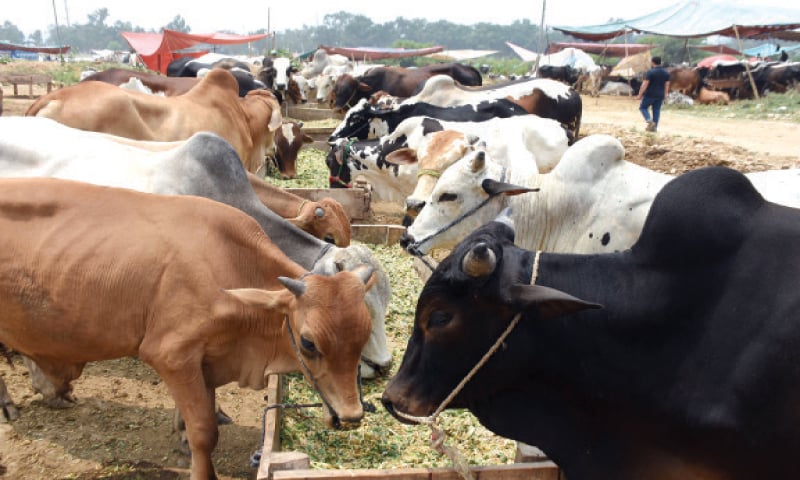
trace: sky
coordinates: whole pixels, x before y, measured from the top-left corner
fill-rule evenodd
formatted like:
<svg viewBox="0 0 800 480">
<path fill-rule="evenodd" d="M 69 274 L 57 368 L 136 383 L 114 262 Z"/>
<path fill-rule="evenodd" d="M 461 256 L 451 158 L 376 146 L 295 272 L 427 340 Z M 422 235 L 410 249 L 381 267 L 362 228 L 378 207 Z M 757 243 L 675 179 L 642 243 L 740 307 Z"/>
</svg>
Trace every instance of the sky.
<svg viewBox="0 0 800 480">
<path fill-rule="evenodd" d="M 342 11 L 366 16 L 376 23 L 385 23 L 401 16 L 407 19 L 421 18 L 431 22 L 441 20 L 467 25 L 483 22 L 504 25 L 526 19 L 537 25 L 541 24 L 543 1 L 545 5 L 545 25 L 580 26 L 607 23 L 610 18 L 632 19 L 675 4 L 675 0 L 538 0 L 530 2 L 515 0 L 498 0 L 462 3 L 443 0 L 347 0 L 343 1 L 311 0 L 273 2 L 261 0 L 224 0 L 220 3 L 199 0 L 107 0 L 102 2 L 95 0 L 3 0 L 9 5 L 0 12 L 0 24 L 10 21 L 27 35 L 39 29 L 44 33 L 58 20 L 59 25 L 88 23 L 88 15 L 101 8 L 107 8 L 109 13 L 106 25 L 112 25 L 117 21 L 129 22 L 133 25 L 158 31 L 178 15 L 182 16 L 193 33 L 207 33 L 222 31 L 245 34 L 261 29 L 276 31 L 322 25 L 325 15 Z M 769 6 L 795 9 L 796 0 L 727 0 L 728 4 Z"/>
</svg>

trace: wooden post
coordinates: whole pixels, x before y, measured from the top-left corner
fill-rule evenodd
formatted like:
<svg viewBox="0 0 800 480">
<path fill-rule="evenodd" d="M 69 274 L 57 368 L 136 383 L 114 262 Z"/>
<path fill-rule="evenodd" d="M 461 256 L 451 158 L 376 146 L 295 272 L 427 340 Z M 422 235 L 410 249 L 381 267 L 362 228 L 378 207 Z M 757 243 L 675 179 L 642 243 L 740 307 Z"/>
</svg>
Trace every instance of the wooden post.
<svg viewBox="0 0 800 480">
<path fill-rule="evenodd" d="M 744 61 L 745 67 L 750 84 L 755 98 L 758 99 L 760 98 L 756 85 L 753 78 L 752 73 L 749 67 L 749 61 L 745 57 L 743 49 L 737 26 L 733 25 L 734 32 L 738 43 L 739 50 L 742 54 Z"/>
</svg>

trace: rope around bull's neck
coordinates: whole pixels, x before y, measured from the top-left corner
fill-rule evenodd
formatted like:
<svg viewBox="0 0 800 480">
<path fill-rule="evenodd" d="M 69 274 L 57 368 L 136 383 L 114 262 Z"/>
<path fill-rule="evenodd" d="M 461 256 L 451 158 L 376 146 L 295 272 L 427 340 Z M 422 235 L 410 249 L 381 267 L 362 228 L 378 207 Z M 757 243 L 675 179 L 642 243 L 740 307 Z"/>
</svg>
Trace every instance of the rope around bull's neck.
<svg viewBox="0 0 800 480">
<path fill-rule="evenodd" d="M 428 425 L 431 430 L 431 448 L 441 455 L 446 455 L 451 461 L 454 467 L 464 480 L 474 480 L 466 461 L 456 448 L 445 444 L 445 432 L 438 424 L 438 417 L 446 408 L 449 404 L 501 346 L 511 332 L 520 321 L 522 312 L 515 315 L 508 326 L 502 333 L 491 347 L 434 411 L 430 416 L 414 416 L 395 410 L 396 415 L 405 419 Z M 541 251 L 536 250 L 533 263 L 530 284 L 535 286 L 538 274 Z"/>
</svg>

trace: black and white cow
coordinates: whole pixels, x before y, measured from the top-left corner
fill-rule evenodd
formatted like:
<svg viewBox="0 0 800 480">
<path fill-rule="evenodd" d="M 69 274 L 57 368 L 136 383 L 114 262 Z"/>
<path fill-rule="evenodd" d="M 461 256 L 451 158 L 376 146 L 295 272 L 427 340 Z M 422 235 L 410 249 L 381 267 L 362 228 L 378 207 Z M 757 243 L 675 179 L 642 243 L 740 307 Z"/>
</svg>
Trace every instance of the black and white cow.
<svg viewBox="0 0 800 480">
<path fill-rule="evenodd" d="M 506 99 L 498 99 L 483 101 L 473 105 L 463 105 L 448 107 L 441 107 L 421 102 L 405 105 L 401 104 L 395 109 L 386 110 L 372 107 L 366 99 L 361 99 L 356 105 L 351 108 L 329 138 L 329 143 L 341 138 L 347 139 L 352 138 L 363 139 L 379 137 L 390 133 L 404 120 L 411 117 L 425 116 L 448 121 L 484 121 L 493 118 L 505 118 L 518 115 L 525 115 L 530 114 L 524 108 Z"/>
<path fill-rule="evenodd" d="M 800 470 L 800 418 L 797 407 L 800 390 L 800 295 L 797 285 L 800 257 L 800 210 L 766 202 L 744 175 L 724 167 L 709 167 L 685 173 L 667 184 L 654 201 L 640 238 L 628 251 L 605 254 L 542 254 L 516 247 L 513 223 L 504 215 L 473 232 L 437 267 L 419 295 L 413 329 L 401 366 L 383 394 L 382 402 L 401 421 L 410 423 L 432 414 L 509 326 L 512 330 L 501 346 L 445 407 L 466 408 L 496 434 L 540 447 L 571 480 L 712 479 L 741 480 L 794 477 Z"/>
</svg>

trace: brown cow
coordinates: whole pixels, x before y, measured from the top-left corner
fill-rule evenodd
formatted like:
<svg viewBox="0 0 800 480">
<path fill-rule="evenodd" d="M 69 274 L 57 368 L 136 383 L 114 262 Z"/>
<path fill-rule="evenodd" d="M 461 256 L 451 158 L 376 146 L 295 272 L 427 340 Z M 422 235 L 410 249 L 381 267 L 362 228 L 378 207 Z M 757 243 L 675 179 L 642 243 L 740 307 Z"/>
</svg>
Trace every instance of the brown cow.
<svg viewBox="0 0 800 480">
<path fill-rule="evenodd" d="M 334 199 L 328 198 L 323 198 L 317 202 L 308 200 L 289 192 L 285 189 L 269 184 L 254 174 L 248 173 L 250 184 L 258 197 L 268 208 L 293 224 L 318 238 L 341 247 L 346 247 L 350 244 L 351 236 L 351 226 L 350 221 L 342 205 Z"/>
<path fill-rule="evenodd" d="M 217 387 L 235 381 L 242 387 L 264 388 L 266 374 L 302 371 L 323 399 L 326 424 L 340 429 L 358 426 L 364 414 L 358 387 L 358 362 L 372 325 L 363 297 L 375 280 L 372 267 L 360 267 L 328 276 L 308 272 L 285 255 L 250 216 L 233 207 L 195 196 L 163 196 L 51 178 L 12 178 L 0 180 L 0 233 L 4 247 L 0 252 L 0 342 L 32 359 L 62 395 L 67 395 L 86 363 L 134 355 L 154 368 L 165 383 L 186 423 L 192 459 L 191 480 L 216 478 L 210 455 L 218 442 L 214 392 Z M 6 388 L 0 378 L 0 394 Z"/>
<path fill-rule="evenodd" d="M 263 166 L 266 151 L 274 143 L 274 133 L 282 121 L 279 105 L 273 94 L 266 90 L 253 90 L 243 98 L 238 97 L 238 85 L 232 74 L 225 69 L 213 69 L 190 91 L 182 95 L 171 97 L 162 97 L 127 90 L 102 82 L 95 81 L 81 82 L 52 92 L 39 98 L 27 110 L 26 115 L 48 117 L 75 128 L 112 134 L 137 140 L 168 141 L 187 140 L 192 134 L 202 131 L 214 132 L 226 139 L 235 148 L 247 170 L 254 173 Z"/>
<path fill-rule="evenodd" d="M 669 69 L 669 91 L 677 91 L 692 98 L 697 98 L 701 84 L 701 78 L 699 72 L 695 69 L 679 67 L 676 67 Z"/>
<path fill-rule="evenodd" d="M 729 96 L 726 92 L 722 91 L 716 91 L 701 87 L 698 94 L 697 99 L 697 103 L 709 105 L 710 104 L 725 105 L 729 104 L 730 100 Z"/>
<path fill-rule="evenodd" d="M 96 81 L 100 81 L 118 86 L 127 82 L 132 78 L 137 78 L 148 88 L 154 93 L 162 93 L 167 96 L 174 96 L 184 94 L 199 83 L 200 79 L 195 77 L 170 77 L 152 73 L 129 69 L 119 68 L 110 68 L 105 70 L 97 72 L 84 78 L 81 82 Z"/>
</svg>

